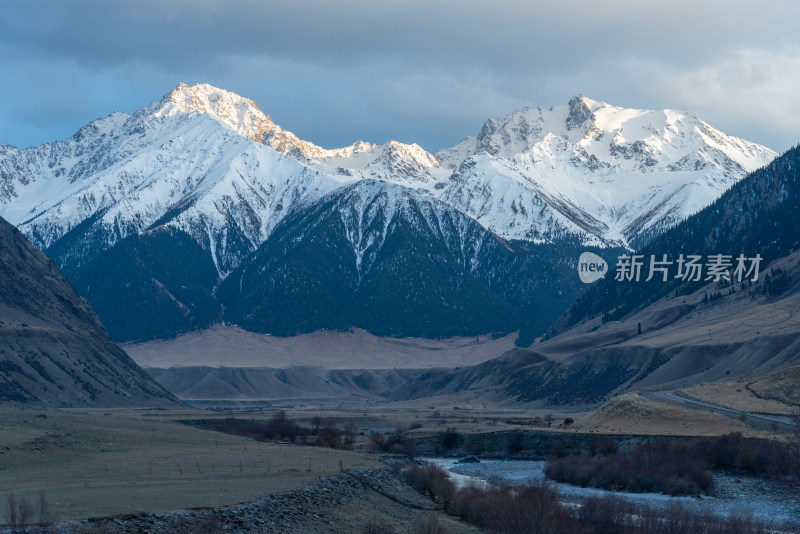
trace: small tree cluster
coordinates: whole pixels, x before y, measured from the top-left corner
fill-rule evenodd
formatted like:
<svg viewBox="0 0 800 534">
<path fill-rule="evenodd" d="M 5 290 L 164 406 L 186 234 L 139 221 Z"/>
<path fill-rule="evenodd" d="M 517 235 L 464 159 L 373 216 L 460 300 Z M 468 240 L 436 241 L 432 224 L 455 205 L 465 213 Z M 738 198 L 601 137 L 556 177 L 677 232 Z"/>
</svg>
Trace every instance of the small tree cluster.
<svg viewBox="0 0 800 534">
<path fill-rule="evenodd" d="M 284 440 L 293 442 L 299 437 L 311 434 L 309 429 L 301 427 L 289 418 L 285 411 L 277 411 L 268 421 L 244 420 L 232 418 L 204 421 L 204 426 L 208 429 L 228 434 L 243 436 L 260 441 L 277 441 Z"/>
<path fill-rule="evenodd" d="M 706 464 L 684 443 L 646 443 L 638 446 L 628 453 L 618 451 L 595 455 L 582 454 L 550 459 L 546 464 L 545 475 L 552 480 L 578 485 L 634 492 L 662 492 L 674 495 L 690 495 L 708 491 L 713 483 L 713 477 Z"/>
<path fill-rule="evenodd" d="M 774 441 L 743 437 L 741 433 L 730 433 L 714 438 L 705 438 L 669 443 L 647 443 L 639 445 L 628 451 L 620 451 L 614 441 L 608 438 L 595 438 L 589 442 L 587 454 L 574 454 L 560 458 L 551 458 L 546 465 L 546 475 L 553 480 L 579 485 L 638 492 L 659 491 L 675 495 L 694 494 L 710 490 L 713 480 L 711 468 L 740 471 L 756 475 L 780 475 L 791 472 L 793 456 L 790 445 Z M 800 457 L 800 443 L 797 456 Z"/>
<path fill-rule="evenodd" d="M 261 441 L 285 441 L 306 443 L 329 448 L 351 448 L 354 442 L 357 428 L 353 422 L 347 423 L 342 431 L 336 427 L 334 421 L 330 420 L 325 421 L 319 417 L 314 417 L 311 422 L 314 428 L 302 427 L 288 417 L 285 411 L 279 410 L 268 421 L 246 420 L 232 418 L 202 421 L 202 426 L 208 429 L 229 434 L 242 436 Z"/>
<path fill-rule="evenodd" d="M 376 432 L 372 432 L 369 437 L 370 442 L 375 449 L 394 454 L 403 455 L 412 458 L 416 455 L 417 448 L 414 440 L 409 437 L 407 428 L 400 426 L 394 431 L 386 435 Z"/>
</svg>

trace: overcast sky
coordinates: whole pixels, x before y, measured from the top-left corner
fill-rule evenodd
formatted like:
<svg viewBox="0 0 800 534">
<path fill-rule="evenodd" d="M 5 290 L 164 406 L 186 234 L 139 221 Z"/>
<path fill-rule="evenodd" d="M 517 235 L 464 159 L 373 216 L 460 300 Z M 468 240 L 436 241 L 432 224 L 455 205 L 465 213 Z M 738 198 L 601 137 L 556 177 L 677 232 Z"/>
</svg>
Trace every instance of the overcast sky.
<svg viewBox="0 0 800 534">
<path fill-rule="evenodd" d="M 66 138 L 87 122 L 116 110 L 129 112 L 158 99 L 181 81 L 191 84 L 205 82 L 251 98 L 282 127 L 327 148 L 347 145 L 358 139 L 381 142 L 392 138 L 436 151 L 477 133 L 486 118 L 503 116 L 521 107 L 563 105 L 576 93 L 624 107 L 684 109 L 726 132 L 783 151 L 800 141 L 800 3 L 793 0 L 757 3 L 731 0 L 501 2 L 495 1 L 352 1 L 348 0 L 282 1 L 230 0 L 42 1 L 3 1 L 0 22 L 0 142 L 23 147 Z"/>
</svg>

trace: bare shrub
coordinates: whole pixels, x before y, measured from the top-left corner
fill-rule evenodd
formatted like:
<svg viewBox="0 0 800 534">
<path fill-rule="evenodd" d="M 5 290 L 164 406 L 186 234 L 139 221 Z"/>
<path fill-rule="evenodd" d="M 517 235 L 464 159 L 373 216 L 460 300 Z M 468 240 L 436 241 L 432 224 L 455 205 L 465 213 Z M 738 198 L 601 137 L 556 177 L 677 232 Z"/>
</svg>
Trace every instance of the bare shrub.
<svg viewBox="0 0 800 534">
<path fill-rule="evenodd" d="M 446 450 L 453 449 L 457 447 L 461 440 L 461 436 L 454 427 L 449 427 L 444 431 L 439 434 L 439 442 L 442 448 Z"/>
<path fill-rule="evenodd" d="M 552 485 L 546 483 L 512 487 L 508 485 L 486 489 L 475 487 L 463 487 L 452 492 L 445 505 L 445 511 L 492 533 L 503 534 L 766 534 L 770 531 L 748 514 L 733 514 L 726 518 L 709 513 L 695 513 L 680 503 L 673 503 L 665 507 L 636 507 L 625 499 L 613 496 L 586 499 L 580 509 L 572 513 L 558 501 L 556 492 Z M 443 471 L 437 468 L 417 466 L 416 470 L 409 470 L 407 479 L 429 489 Z M 415 523 L 413 533 L 442 532 L 439 530 L 418 530 Z"/>
<path fill-rule="evenodd" d="M 18 498 L 12 494 L 7 496 L 5 507 L 5 519 L 12 532 L 17 532 L 25 534 L 35 525 L 39 527 L 35 532 L 48 532 L 47 528 L 51 522 L 48 503 L 44 492 L 39 492 L 39 499 L 38 522 L 36 520 L 36 507 L 32 502 L 25 498 Z"/>
<path fill-rule="evenodd" d="M 406 435 L 407 429 L 401 426 L 386 437 L 381 447 L 382 450 L 395 454 L 408 456 L 409 458 L 413 458 L 416 454 L 417 449 L 416 444 L 411 438 Z"/>
<path fill-rule="evenodd" d="M 432 514 L 423 514 L 416 519 L 412 526 L 411 534 L 445 534 L 446 530 L 440 523 L 438 518 Z"/>
<path fill-rule="evenodd" d="M 406 482 L 418 491 L 429 496 L 433 500 L 445 504 L 450 500 L 455 490 L 455 486 L 446 471 L 434 465 L 427 464 L 423 466 L 414 464 L 403 473 Z"/>
<path fill-rule="evenodd" d="M 38 524 L 41 526 L 46 526 L 50 524 L 52 520 L 51 518 L 48 501 L 44 492 L 39 492 L 39 505 Z"/>
<path fill-rule="evenodd" d="M 739 470 L 758 475 L 766 474 L 771 475 L 780 475 L 790 471 L 792 462 L 791 443 L 787 445 L 773 441 L 743 437 L 741 433 L 736 432 L 722 435 L 712 441 L 698 444 L 698 454 L 703 457 L 714 467 L 718 468 Z"/>
<path fill-rule="evenodd" d="M 372 431 L 369 436 L 369 440 L 372 445 L 374 449 L 381 449 L 386 439 L 384 435 L 378 432 Z"/>
<path fill-rule="evenodd" d="M 12 530 L 17 528 L 18 524 L 17 507 L 17 503 L 15 495 L 8 495 L 6 502 L 5 512 L 6 522 L 10 526 Z"/>
<path fill-rule="evenodd" d="M 311 419 L 311 423 L 313 426 L 313 434 L 316 435 L 319 431 L 322 424 L 322 417 L 318 415 L 316 415 Z"/>
<path fill-rule="evenodd" d="M 567 445 L 564 441 L 558 440 L 551 443 L 551 453 L 553 456 L 561 458 L 566 456 L 568 449 Z"/>
<path fill-rule="evenodd" d="M 630 502 L 622 498 L 611 495 L 602 497 L 591 497 L 586 499 L 580 510 L 579 516 L 581 520 L 591 526 L 593 533 L 600 534 L 614 534 L 620 531 L 622 527 L 629 527 L 634 525 L 632 517 L 634 512 L 634 508 Z"/>
<path fill-rule="evenodd" d="M 301 427 L 293 421 L 289 419 L 285 411 L 276 412 L 269 421 L 243 420 L 233 418 L 205 421 L 204 427 L 214 431 L 247 437 L 260 441 L 279 440 L 295 441 L 299 437 L 311 434 L 311 429 Z"/>
<path fill-rule="evenodd" d="M 709 513 L 695 513 L 678 503 L 674 503 L 664 508 L 646 506 L 639 510 L 627 500 L 614 496 L 586 499 L 577 514 L 571 514 L 558 500 L 555 492 L 548 484 L 504 489 L 483 490 L 475 487 L 459 489 L 454 496 L 449 510 L 464 520 L 497 534 L 765 534 L 769 532 L 762 523 L 755 521 L 751 515 L 733 514 L 726 518 Z"/>
<path fill-rule="evenodd" d="M 509 453 L 517 453 L 521 451 L 523 447 L 523 442 L 524 434 L 521 430 L 517 429 L 513 429 L 508 432 L 506 443 L 506 448 Z"/>
<path fill-rule="evenodd" d="M 510 500 L 507 499 L 507 506 L 498 510 L 493 531 L 505 534 L 514 534 L 518 532 L 527 532 L 544 534 L 570 532 L 570 526 L 577 526 L 574 521 L 556 499 L 556 492 L 552 487 L 546 484 L 538 484 L 517 488 Z"/>
<path fill-rule="evenodd" d="M 571 517 L 556 499 L 556 492 L 547 484 L 533 484 L 521 487 L 486 490 L 474 487 L 461 488 L 453 496 L 447 510 L 462 519 L 494 533 L 507 534 L 565 534 L 579 531 L 579 526 L 576 519 Z"/>
<path fill-rule="evenodd" d="M 672 503 L 664 508 L 646 506 L 638 512 L 635 518 L 639 531 L 630 527 L 622 532 L 641 532 L 651 534 L 767 534 L 771 532 L 763 523 L 754 519 L 752 514 L 735 512 L 727 517 L 718 516 L 710 512 L 701 513 L 692 511 L 680 503 Z"/>
<path fill-rule="evenodd" d="M 17 526 L 20 533 L 25 534 L 28 532 L 28 528 L 31 524 L 33 517 L 33 507 L 29 500 L 23 498 L 18 502 L 17 519 Z"/>
<path fill-rule="evenodd" d="M 470 454 L 476 456 L 481 455 L 484 451 L 484 447 L 480 440 L 476 440 L 471 442 L 468 449 Z"/>
<path fill-rule="evenodd" d="M 321 430 L 320 430 L 315 440 L 315 444 L 325 447 L 332 448 L 342 448 L 342 436 L 338 429 L 337 429 L 332 426 L 326 426 Z"/>
<path fill-rule="evenodd" d="M 588 442 L 589 452 L 592 456 L 599 455 L 607 455 L 617 451 L 618 447 L 617 443 L 612 438 L 604 437 L 599 437 L 597 438 L 593 438 Z"/>
<path fill-rule="evenodd" d="M 308 432 L 289 419 L 285 411 L 281 410 L 274 414 L 272 418 L 267 422 L 263 429 L 263 433 L 264 437 L 277 440 L 286 439 L 290 441 L 294 441 L 300 435 L 308 434 Z"/>
<path fill-rule="evenodd" d="M 344 425 L 343 440 L 343 444 L 345 448 L 352 448 L 358 428 L 354 422 L 350 421 Z"/>
</svg>

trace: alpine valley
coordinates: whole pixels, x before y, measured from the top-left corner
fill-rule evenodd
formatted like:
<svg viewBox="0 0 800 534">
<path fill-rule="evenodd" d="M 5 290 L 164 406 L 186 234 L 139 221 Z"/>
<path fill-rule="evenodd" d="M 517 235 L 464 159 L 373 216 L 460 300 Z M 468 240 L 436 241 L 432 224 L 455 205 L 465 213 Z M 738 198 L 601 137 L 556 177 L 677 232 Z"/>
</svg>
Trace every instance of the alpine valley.
<svg viewBox="0 0 800 534">
<path fill-rule="evenodd" d="M 566 105 L 545 110 L 526 108 L 499 119 L 487 119 L 478 135 L 432 155 L 415 144 L 357 142 L 343 149 L 323 149 L 274 124 L 252 101 L 210 85 L 179 85 L 161 100 L 130 114 L 116 112 L 86 125 L 67 140 L 25 149 L 0 145 L 0 213 L 49 256 L 94 308 L 114 341 L 147 340 L 229 321 L 251 331 L 281 335 L 358 326 L 376 335 L 438 337 L 521 331 L 519 343 L 527 346 L 584 292 L 573 266 L 581 250 L 591 250 L 610 260 L 622 249 L 638 249 L 714 201 L 745 176 L 777 157 L 768 148 L 726 135 L 686 112 L 624 109 L 577 95 Z"/>
</svg>

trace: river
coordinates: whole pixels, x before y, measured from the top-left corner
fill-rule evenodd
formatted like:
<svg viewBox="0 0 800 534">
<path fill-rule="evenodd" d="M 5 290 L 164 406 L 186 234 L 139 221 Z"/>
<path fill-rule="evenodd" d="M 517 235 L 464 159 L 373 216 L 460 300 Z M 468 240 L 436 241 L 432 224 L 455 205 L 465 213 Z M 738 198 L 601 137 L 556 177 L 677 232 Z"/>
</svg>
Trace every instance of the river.
<svg viewBox="0 0 800 534">
<path fill-rule="evenodd" d="M 784 531 L 800 532 L 800 496 L 793 494 L 785 484 L 754 477 L 738 476 L 722 473 L 714 473 L 714 489 L 712 495 L 673 497 L 665 494 L 616 492 L 592 488 L 587 488 L 549 481 L 559 491 L 559 500 L 565 503 L 579 504 L 587 497 L 613 494 L 638 504 L 663 507 L 678 502 L 697 512 L 711 512 L 722 516 L 750 514 L 754 517 Z M 513 485 L 544 480 L 544 462 L 521 460 L 482 460 L 478 463 L 457 463 L 457 459 L 443 458 L 429 458 L 425 460 L 446 470 L 456 485 L 462 486 L 471 484 L 486 487 L 490 479 L 498 477 Z"/>
</svg>

